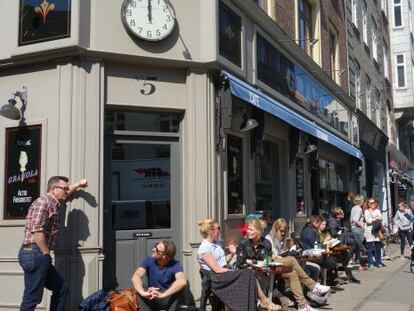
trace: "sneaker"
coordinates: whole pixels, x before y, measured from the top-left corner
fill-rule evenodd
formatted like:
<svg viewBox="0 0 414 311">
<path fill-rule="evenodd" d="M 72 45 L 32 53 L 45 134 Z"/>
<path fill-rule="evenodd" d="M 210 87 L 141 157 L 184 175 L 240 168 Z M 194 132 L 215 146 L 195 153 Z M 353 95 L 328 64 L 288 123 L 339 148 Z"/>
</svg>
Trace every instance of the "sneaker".
<svg viewBox="0 0 414 311">
<path fill-rule="evenodd" d="M 285 296 L 283 296 L 280 298 L 279 299 L 283 308 L 292 307 L 294 306 L 294 302 L 287 297 Z"/>
<path fill-rule="evenodd" d="M 374 269 L 374 265 L 372 263 L 370 266 L 369 264 L 369 269 L 372 270 Z"/>
<path fill-rule="evenodd" d="M 354 268 L 359 267 L 359 264 L 353 261 L 350 261 L 346 267 L 347 268 L 352 268 L 350 269 Z"/>
<path fill-rule="evenodd" d="M 405 257 L 406 256 L 402 255 L 401 254 L 400 259 L 405 259 Z"/>
<path fill-rule="evenodd" d="M 316 283 L 315 287 L 312 290 L 313 293 L 317 295 L 321 296 L 325 294 L 331 289 L 330 286 L 321 285 L 320 283 Z"/>
<path fill-rule="evenodd" d="M 309 301 L 314 302 L 319 306 L 324 306 L 328 304 L 327 302 L 327 298 L 322 296 L 320 296 L 310 291 L 308 291 L 306 295 L 309 300 Z"/>
<path fill-rule="evenodd" d="M 315 309 L 308 305 L 306 305 L 306 306 L 302 308 L 298 308 L 298 311 L 317 311 L 317 309 Z"/>
<path fill-rule="evenodd" d="M 361 281 L 352 276 L 347 279 L 347 280 L 349 283 L 360 284 L 361 282 Z"/>
</svg>

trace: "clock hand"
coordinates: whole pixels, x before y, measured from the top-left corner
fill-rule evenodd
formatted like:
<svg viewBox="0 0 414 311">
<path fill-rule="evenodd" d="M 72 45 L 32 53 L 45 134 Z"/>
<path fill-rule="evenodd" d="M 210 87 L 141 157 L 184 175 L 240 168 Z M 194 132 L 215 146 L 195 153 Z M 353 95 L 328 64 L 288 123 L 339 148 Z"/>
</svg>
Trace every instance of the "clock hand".
<svg viewBox="0 0 414 311">
<path fill-rule="evenodd" d="M 149 23 L 152 23 L 152 5 L 151 0 L 148 0 L 148 17 Z"/>
</svg>

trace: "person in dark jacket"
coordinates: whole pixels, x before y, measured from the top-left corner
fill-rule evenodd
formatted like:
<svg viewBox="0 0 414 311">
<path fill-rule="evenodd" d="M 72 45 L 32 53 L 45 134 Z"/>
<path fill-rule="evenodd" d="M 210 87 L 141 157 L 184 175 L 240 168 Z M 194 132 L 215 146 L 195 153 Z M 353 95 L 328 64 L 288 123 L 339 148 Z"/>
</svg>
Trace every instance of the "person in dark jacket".
<svg viewBox="0 0 414 311">
<path fill-rule="evenodd" d="M 310 221 L 306 224 L 301 233 L 300 237 L 300 241 L 301 245 L 304 250 L 312 249 L 319 244 L 318 237 L 318 229 L 324 222 L 326 226 L 326 220 L 323 216 L 315 215 L 310 217 Z M 335 259 L 331 257 L 324 257 L 321 267 L 327 269 L 327 281 L 326 279 L 328 285 L 334 285 L 335 281 L 337 277 L 337 264 Z"/>
</svg>

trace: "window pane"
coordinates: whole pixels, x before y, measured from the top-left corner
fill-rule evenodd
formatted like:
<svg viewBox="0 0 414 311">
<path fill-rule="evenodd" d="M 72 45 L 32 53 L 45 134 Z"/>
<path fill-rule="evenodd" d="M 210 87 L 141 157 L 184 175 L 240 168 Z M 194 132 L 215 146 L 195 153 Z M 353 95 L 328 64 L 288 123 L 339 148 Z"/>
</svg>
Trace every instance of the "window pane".
<svg viewBox="0 0 414 311">
<path fill-rule="evenodd" d="M 397 26 L 401 26 L 402 24 L 401 8 L 402 7 L 398 6 L 394 8 L 394 25 Z"/>
<path fill-rule="evenodd" d="M 171 184 L 170 180 L 171 166 L 170 145 L 148 144 L 114 144 L 112 148 L 112 193 L 113 225 L 116 230 L 141 229 L 171 228 Z"/>
<path fill-rule="evenodd" d="M 169 114 L 156 113 L 138 112 L 110 112 L 106 114 L 106 129 L 111 131 L 115 130 L 136 131 L 165 132 L 172 132 L 176 133 L 179 129 L 179 122 L 180 118 L 179 115 Z"/>
<path fill-rule="evenodd" d="M 404 55 L 400 54 L 402 55 L 397 55 L 397 63 L 399 64 L 403 64 L 404 62 Z"/>
<path fill-rule="evenodd" d="M 405 79 L 404 70 L 404 66 L 399 66 L 397 67 L 398 83 L 398 87 L 405 87 Z"/>
<path fill-rule="evenodd" d="M 222 3 L 220 1 L 219 16 L 219 51 L 220 55 L 224 57 L 238 66 L 241 67 L 241 51 L 242 53 L 241 44 L 241 18 Z"/>
<path fill-rule="evenodd" d="M 244 214 L 243 207 L 243 142 L 242 138 L 236 136 L 228 135 L 227 138 L 227 157 L 228 179 L 228 214 Z"/>
</svg>

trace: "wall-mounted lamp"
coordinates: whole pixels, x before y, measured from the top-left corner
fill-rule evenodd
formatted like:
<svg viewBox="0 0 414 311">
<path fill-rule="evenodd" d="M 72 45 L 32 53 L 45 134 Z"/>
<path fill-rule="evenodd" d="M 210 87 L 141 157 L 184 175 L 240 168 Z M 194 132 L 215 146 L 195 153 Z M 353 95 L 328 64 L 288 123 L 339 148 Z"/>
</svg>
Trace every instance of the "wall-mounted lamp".
<svg viewBox="0 0 414 311">
<path fill-rule="evenodd" d="M 8 104 L 3 105 L 0 110 L 0 115 L 7 118 L 14 120 L 20 120 L 20 123 L 24 123 L 25 119 L 24 118 L 24 113 L 26 109 L 27 101 L 27 88 L 23 86 L 23 91 L 17 91 L 13 93 L 13 98 L 8 99 Z M 17 97 L 19 98 L 21 102 L 21 106 L 20 111 L 16 106 L 17 102 L 15 98 Z"/>
<path fill-rule="evenodd" d="M 242 132 L 247 132 L 257 127 L 259 124 L 257 120 L 248 116 L 249 115 L 245 114 L 243 116 L 243 122 L 241 123 L 240 130 Z"/>
<path fill-rule="evenodd" d="M 304 154 L 309 154 L 317 150 L 317 146 L 313 144 L 308 144 L 305 149 Z"/>
</svg>

